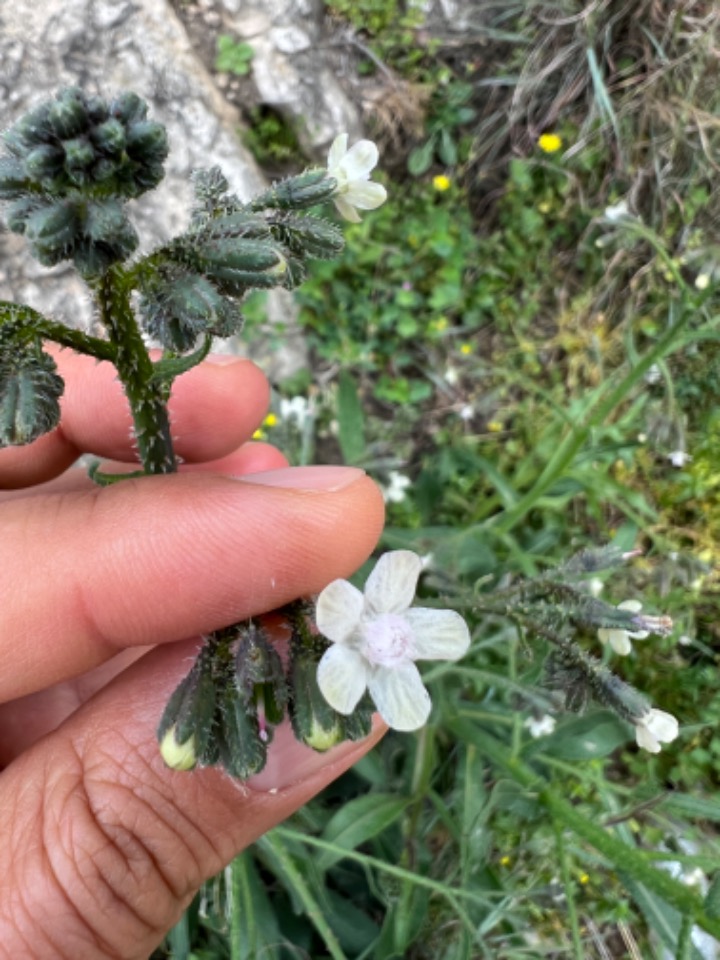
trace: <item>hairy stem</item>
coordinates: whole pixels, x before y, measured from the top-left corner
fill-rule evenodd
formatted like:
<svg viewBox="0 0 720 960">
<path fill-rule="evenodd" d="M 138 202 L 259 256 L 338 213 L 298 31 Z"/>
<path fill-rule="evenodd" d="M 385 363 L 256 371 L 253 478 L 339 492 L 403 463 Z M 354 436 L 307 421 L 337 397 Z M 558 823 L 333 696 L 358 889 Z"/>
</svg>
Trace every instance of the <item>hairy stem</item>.
<svg viewBox="0 0 720 960">
<path fill-rule="evenodd" d="M 138 450 L 145 472 L 149 474 L 164 474 L 177 472 L 177 461 L 174 453 L 166 404 L 167 384 L 153 379 L 154 366 L 137 325 L 130 303 L 131 284 L 120 266 L 110 268 L 99 281 L 96 291 L 102 321 L 115 348 L 115 364 L 131 408 Z"/>
</svg>

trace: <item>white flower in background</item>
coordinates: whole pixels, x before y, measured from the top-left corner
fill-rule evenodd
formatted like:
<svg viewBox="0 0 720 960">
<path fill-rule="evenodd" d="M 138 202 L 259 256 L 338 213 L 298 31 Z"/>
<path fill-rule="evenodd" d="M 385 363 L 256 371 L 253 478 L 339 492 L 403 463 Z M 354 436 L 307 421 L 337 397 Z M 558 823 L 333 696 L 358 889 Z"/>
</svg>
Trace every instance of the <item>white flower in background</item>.
<svg viewBox="0 0 720 960">
<path fill-rule="evenodd" d="M 710 283 L 711 279 L 709 274 L 703 272 L 698 274 L 695 279 L 694 285 L 698 290 L 702 291 L 707 289 Z"/>
<path fill-rule="evenodd" d="M 629 219 L 637 219 L 630 212 L 626 200 L 622 200 L 616 204 L 606 207 L 603 214 L 605 219 L 606 220 L 611 223 L 616 223 L 622 220 Z"/>
<path fill-rule="evenodd" d="M 667 458 L 674 468 L 682 469 L 686 464 L 692 460 L 692 456 L 681 450 L 676 450 L 668 454 Z"/>
<path fill-rule="evenodd" d="M 651 385 L 657 384 L 662 379 L 662 373 L 658 364 L 652 364 L 648 369 L 644 375 L 645 382 Z"/>
<path fill-rule="evenodd" d="M 650 634 L 646 631 L 630 631 L 618 628 L 598 628 L 598 637 L 603 644 L 609 644 L 618 655 L 624 656 L 629 654 L 632 649 L 631 639 L 644 639 Z M 628 600 L 618 604 L 618 609 L 634 612 L 639 612 L 643 606 L 638 600 Z"/>
<path fill-rule="evenodd" d="M 411 607 L 422 566 L 421 558 L 409 550 L 384 553 L 369 576 L 363 593 L 344 580 L 334 580 L 319 595 L 316 608 L 317 629 L 333 643 L 320 660 L 317 675 L 319 688 L 330 706 L 344 715 L 352 713 L 367 688 L 378 711 L 389 726 L 397 730 L 412 731 L 422 726 L 430 715 L 431 701 L 414 660 L 457 660 L 467 652 L 470 642 L 469 629 L 456 611 Z"/>
<path fill-rule="evenodd" d="M 299 425 L 303 424 L 307 417 L 310 411 L 310 401 L 302 395 L 298 395 L 291 398 L 281 398 L 279 402 L 279 411 L 281 419 L 286 420 L 296 420 Z"/>
<path fill-rule="evenodd" d="M 406 497 L 406 491 L 412 484 L 410 478 L 396 471 L 390 471 L 388 478 L 389 483 L 381 488 L 385 503 L 401 503 Z"/>
<path fill-rule="evenodd" d="M 541 717 L 530 717 L 525 720 L 524 726 L 529 732 L 531 737 L 535 739 L 552 734 L 556 726 L 556 720 L 551 714 L 546 714 Z"/>
<path fill-rule="evenodd" d="M 679 731 L 679 725 L 677 719 L 669 713 L 652 708 L 644 716 L 634 721 L 636 739 L 638 746 L 652 753 L 659 753 L 661 748 L 660 743 L 669 743 L 677 738 Z"/>
<path fill-rule="evenodd" d="M 380 206 L 387 198 L 386 190 L 382 185 L 369 180 L 370 174 L 378 162 L 378 148 L 371 140 L 360 140 L 348 149 L 348 134 L 344 133 L 336 137 L 329 150 L 327 166 L 328 175 L 336 180 L 338 185 L 333 201 L 339 212 L 346 220 L 357 223 L 361 221 L 356 209 L 371 210 Z"/>
</svg>

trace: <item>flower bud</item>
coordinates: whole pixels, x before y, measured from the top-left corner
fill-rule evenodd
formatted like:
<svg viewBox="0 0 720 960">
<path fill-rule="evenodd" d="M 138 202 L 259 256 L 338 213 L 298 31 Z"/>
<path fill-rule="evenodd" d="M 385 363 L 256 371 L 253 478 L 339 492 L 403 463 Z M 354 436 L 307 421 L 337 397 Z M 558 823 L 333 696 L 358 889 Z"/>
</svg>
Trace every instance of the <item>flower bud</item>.
<svg viewBox="0 0 720 960">
<path fill-rule="evenodd" d="M 250 624 L 241 631 L 236 656 L 236 683 L 241 699 L 255 708 L 260 726 L 260 735 L 265 742 L 269 742 L 272 732 L 266 728 L 267 723 L 272 726 L 281 722 L 284 717 L 288 698 L 288 693 L 282 663 L 279 654 L 255 625 Z"/>
<path fill-rule="evenodd" d="M 160 753 L 166 765 L 172 769 L 180 771 L 187 771 L 192 769 L 197 765 L 196 738 L 192 734 L 184 743 L 179 743 L 177 739 L 177 728 L 173 725 L 165 734 L 160 743 Z"/>
<path fill-rule="evenodd" d="M 77 88 L 68 88 L 61 92 L 55 101 L 51 103 L 48 110 L 47 121 L 56 137 L 62 140 L 66 140 L 76 137 L 87 130 L 89 119 L 87 110 L 82 92 Z"/>
<path fill-rule="evenodd" d="M 147 115 L 148 107 L 146 102 L 133 92 L 125 91 L 117 96 L 111 103 L 109 107 L 109 111 L 110 115 L 118 119 L 125 125 L 132 122 L 144 120 Z"/>
<path fill-rule="evenodd" d="M 37 181 L 51 180 L 62 174 L 65 160 L 65 152 L 61 146 L 46 144 L 41 144 L 32 149 L 27 155 L 25 162 L 25 168 L 29 177 Z"/>
<path fill-rule="evenodd" d="M 157 731 L 163 758 L 168 765 L 176 769 L 189 770 L 198 763 L 208 762 L 207 755 L 211 747 L 217 700 L 216 682 L 213 676 L 211 653 L 208 649 L 202 649 L 191 670 L 174 691 L 167 704 Z"/>
<path fill-rule="evenodd" d="M 126 131 L 124 127 L 117 118 L 111 118 L 94 127 L 91 132 L 91 137 L 92 141 L 98 150 L 110 156 L 116 156 L 120 154 L 126 145 Z"/>
<path fill-rule="evenodd" d="M 141 162 L 146 166 L 161 163 L 167 158 L 169 148 L 166 131 L 161 124 L 151 121 L 137 121 L 127 127 L 125 148 L 129 156 L 133 159 Z"/>
<path fill-rule="evenodd" d="M 243 700 L 234 684 L 229 682 L 221 695 L 220 707 L 222 720 L 218 733 L 219 759 L 226 771 L 232 776 L 245 779 L 259 772 L 264 768 L 267 757 L 267 740 L 263 738 L 254 705 Z"/>
<path fill-rule="evenodd" d="M 343 233 L 335 226 L 329 222 L 319 218 L 311 216 L 296 217 L 288 216 L 273 225 L 273 233 L 291 252 L 300 256 L 319 258 L 333 258 L 343 249 L 344 245 Z"/>
<path fill-rule="evenodd" d="M 191 348 L 201 334 L 206 333 L 219 336 L 229 336 L 238 332 L 242 325 L 242 315 L 238 307 L 219 293 L 210 281 L 196 273 L 170 270 L 160 280 L 156 277 L 143 288 L 139 308 L 143 323 L 150 336 L 160 341 L 163 346 L 181 353 Z"/>
<path fill-rule="evenodd" d="M 314 206 L 330 200 L 335 194 L 337 187 L 337 182 L 333 177 L 329 177 L 325 169 L 315 169 L 296 176 L 290 177 L 273 186 L 272 188 L 253 200 L 252 205 L 253 209 L 270 208 L 288 210 L 298 210 Z"/>
<path fill-rule="evenodd" d="M 327 702 L 320 691 L 317 681 L 317 665 L 326 645 L 320 638 L 301 638 L 294 632 L 291 650 L 289 679 L 290 685 L 290 713 L 293 730 L 297 739 L 318 752 L 324 752 L 345 740 L 345 718 L 332 708 Z"/>
</svg>

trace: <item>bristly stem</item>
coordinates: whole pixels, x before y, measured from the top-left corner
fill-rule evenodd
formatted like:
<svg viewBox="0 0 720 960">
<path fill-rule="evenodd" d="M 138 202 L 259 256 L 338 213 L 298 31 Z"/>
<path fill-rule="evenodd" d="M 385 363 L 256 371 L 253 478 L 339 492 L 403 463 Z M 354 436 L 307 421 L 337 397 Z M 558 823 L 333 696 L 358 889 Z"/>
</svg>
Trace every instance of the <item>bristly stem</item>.
<svg viewBox="0 0 720 960">
<path fill-rule="evenodd" d="M 174 452 L 166 403 L 168 384 L 153 379 L 154 366 L 139 329 L 130 302 L 131 284 L 122 268 L 114 265 L 99 279 L 96 290 L 101 319 L 116 350 L 115 364 L 129 402 L 134 423 L 134 431 L 139 453 L 145 472 L 149 474 L 169 474 L 177 471 L 177 461 Z"/>
</svg>

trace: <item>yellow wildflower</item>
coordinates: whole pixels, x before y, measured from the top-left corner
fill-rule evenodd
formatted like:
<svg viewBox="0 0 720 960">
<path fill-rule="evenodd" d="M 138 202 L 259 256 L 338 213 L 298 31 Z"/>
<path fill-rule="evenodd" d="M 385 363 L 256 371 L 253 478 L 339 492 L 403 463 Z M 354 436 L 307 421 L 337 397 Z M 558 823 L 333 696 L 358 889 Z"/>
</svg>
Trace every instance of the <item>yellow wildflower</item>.
<svg viewBox="0 0 720 960">
<path fill-rule="evenodd" d="M 275 413 L 270 413 L 266 415 L 263 421 L 263 425 L 267 427 L 274 427 L 278 422 L 278 418 Z"/>
<path fill-rule="evenodd" d="M 581 885 L 585 885 L 589 883 L 590 878 L 588 874 L 586 873 L 582 873 L 579 877 L 579 882 Z"/>
<path fill-rule="evenodd" d="M 510 857 L 508 855 L 504 855 L 499 861 L 501 866 L 506 867 L 510 866 L 511 862 L 512 862 Z"/>
<path fill-rule="evenodd" d="M 560 136 L 554 133 L 545 133 L 538 138 L 538 146 L 543 152 L 551 154 L 560 150 L 562 146 L 562 140 Z"/>
<path fill-rule="evenodd" d="M 473 350 L 472 344 L 467 343 L 463 343 L 460 347 L 460 353 L 466 356 L 471 354 Z"/>
<path fill-rule="evenodd" d="M 504 428 L 503 423 L 497 420 L 492 420 L 487 423 L 487 428 L 489 432 L 497 433 L 502 432 Z"/>
<path fill-rule="evenodd" d="M 256 429 L 252 435 L 252 440 L 261 440 L 265 438 L 265 433 L 261 428 Z"/>
<path fill-rule="evenodd" d="M 437 175 L 433 177 L 432 182 L 434 189 L 440 192 L 447 191 L 451 186 L 451 179 L 444 175 Z"/>
</svg>

